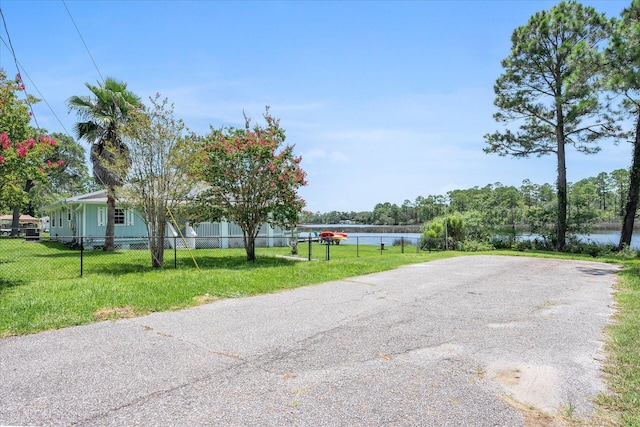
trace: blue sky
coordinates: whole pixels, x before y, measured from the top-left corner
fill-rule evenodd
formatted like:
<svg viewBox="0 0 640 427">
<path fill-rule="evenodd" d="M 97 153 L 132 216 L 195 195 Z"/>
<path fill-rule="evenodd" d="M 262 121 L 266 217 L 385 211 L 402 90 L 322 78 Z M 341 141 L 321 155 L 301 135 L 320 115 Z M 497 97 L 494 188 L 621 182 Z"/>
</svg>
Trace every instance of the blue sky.
<svg viewBox="0 0 640 427">
<path fill-rule="evenodd" d="M 483 135 L 501 128 L 493 119 L 493 84 L 502 71 L 500 61 L 510 53 L 510 34 L 536 12 L 554 6 L 555 1 L 428 1 L 392 2 L 324 1 L 244 2 L 228 1 L 32 1 L 0 0 L 8 31 L 17 59 L 31 80 L 24 75 L 27 91 L 45 99 L 33 109 L 39 125 L 53 132 L 71 132 L 76 116 L 67 113 L 66 100 L 73 95 L 88 95 L 84 82 L 96 83 L 100 77 L 65 7 L 65 3 L 102 75 L 126 81 L 130 89 L 145 99 L 158 92 L 175 103 L 176 112 L 195 133 L 206 133 L 210 126 L 242 125 L 244 112 L 258 122 L 267 104 L 287 132 L 287 143 L 295 144 L 295 153 L 303 156 L 302 167 L 307 171 L 309 184 L 300 191 L 310 212 L 373 210 L 376 203 L 389 202 L 401 205 L 404 200 L 499 182 L 519 186 L 525 178 L 537 183 L 555 182 L 556 170 L 554 157 L 519 159 L 483 154 Z M 569 182 L 630 165 L 630 144 L 603 144 L 601 153 L 589 157 L 569 151 L 567 160 Z M 617 16 L 631 1 L 584 1 L 610 17 Z M 12 54 L 4 44 L 0 44 L 0 65 L 11 77 L 16 71 Z M 1 28 L 2 41 L 8 41 L 7 32 Z"/>
</svg>

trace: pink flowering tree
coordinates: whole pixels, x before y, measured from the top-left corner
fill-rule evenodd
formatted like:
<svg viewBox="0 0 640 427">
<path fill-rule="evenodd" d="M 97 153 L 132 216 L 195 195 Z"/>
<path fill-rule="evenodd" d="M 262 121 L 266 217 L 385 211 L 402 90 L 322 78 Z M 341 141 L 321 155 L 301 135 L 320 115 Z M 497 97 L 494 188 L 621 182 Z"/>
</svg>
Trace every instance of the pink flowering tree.
<svg viewBox="0 0 640 427">
<path fill-rule="evenodd" d="M 301 158 L 294 155 L 292 145 L 284 145 L 285 131 L 279 126 L 279 121 L 271 116 L 267 107 L 264 117 L 267 126 L 250 126 L 250 119 L 245 116 L 245 129 L 231 128 L 212 129 L 202 140 L 202 163 L 198 171 L 199 178 L 206 183 L 206 189 L 198 197 L 200 218 L 213 221 L 225 219 L 235 223 L 242 229 L 247 260 L 255 262 L 255 241 L 263 223 L 286 228 L 294 227 L 305 205 L 304 200 L 297 194 L 297 190 L 306 184 L 305 173 L 300 166 Z"/>
<path fill-rule="evenodd" d="M 0 195 L 4 208 L 20 206 L 28 202 L 28 191 L 38 182 L 46 182 L 49 173 L 65 163 L 61 160 L 54 161 L 50 157 L 57 142 L 48 136 L 40 136 L 36 139 L 30 138 L 23 141 L 12 142 L 7 133 L 3 131 L 0 135 Z"/>
<path fill-rule="evenodd" d="M 13 210 L 12 234 L 18 233 L 20 210 L 30 202 L 30 190 L 39 182 L 46 182 L 48 174 L 54 169 L 63 166 L 61 162 L 52 158 L 56 141 L 48 136 L 38 135 L 36 130 L 29 125 L 31 119 L 30 106 L 39 100 L 29 95 L 20 96 L 25 92 L 19 73 L 15 80 L 8 79 L 4 71 L 0 69 L 0 210 Z"/>
</svg>

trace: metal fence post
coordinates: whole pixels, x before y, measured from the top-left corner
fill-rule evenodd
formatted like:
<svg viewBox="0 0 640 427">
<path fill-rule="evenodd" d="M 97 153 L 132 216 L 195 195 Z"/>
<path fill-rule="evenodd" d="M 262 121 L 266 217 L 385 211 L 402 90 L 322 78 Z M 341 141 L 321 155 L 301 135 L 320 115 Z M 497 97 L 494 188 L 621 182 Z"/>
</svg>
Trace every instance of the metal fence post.
<svg viewBox="0 0 640 427">
<path fill-rule="evenodd" d="M 308 260 L 311 261 L 312 257 L 312 241 L 311 232 L 309 232 L 308 239 Z"/>
<path fill-rule="evenodd" d="M 177 238 L 174 234 L 173 238 L 174 240 L 174 269 L 177 269 Z"/>
<path fill-rule="evenodd" d="M 401 253 L 404 254 L 404 238 L 405 237 L 401 236 Z"/>
<path fill-rule="evenodd" d="M 83 263 L 84 245 L 84 237 L 81 237 L 80 240 L 80 275 L 82 278 L 83 274 Z"/>
<path fill-rule="evenodd" d="M 328 241 L 326 244 L 326 260 L 329 261 L 330 259 L 330 245 Z"/>
</svg>

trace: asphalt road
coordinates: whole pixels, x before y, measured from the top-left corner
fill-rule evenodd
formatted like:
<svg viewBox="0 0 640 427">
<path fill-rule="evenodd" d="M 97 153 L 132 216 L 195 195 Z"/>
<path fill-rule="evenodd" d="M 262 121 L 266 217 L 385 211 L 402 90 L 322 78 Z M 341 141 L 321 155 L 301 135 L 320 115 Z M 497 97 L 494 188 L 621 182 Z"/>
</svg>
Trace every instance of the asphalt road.
<svg viewBox="0 0 640 427">
<path fill-rule="evenodd" d="M 157 313 L 145 317 L 113 321 L 0 340 L 0 425 L 118 425 L 331 426 L 524 426 L 524 415 L 508 402 L 521 402 L 552 414 L 572 409 L 574 416 L 586 417 L 592 412 L 591 398 L 605 389 L 600 373 L 604 328 L 613 313 L 612 286 L 616 280 L 617 266 L 599 263 L 517 257 L 477 256 L 456 258 L 403 267 L 396 270 L 256 297 L 224 300 L 177 312 Z"/>
</svg>

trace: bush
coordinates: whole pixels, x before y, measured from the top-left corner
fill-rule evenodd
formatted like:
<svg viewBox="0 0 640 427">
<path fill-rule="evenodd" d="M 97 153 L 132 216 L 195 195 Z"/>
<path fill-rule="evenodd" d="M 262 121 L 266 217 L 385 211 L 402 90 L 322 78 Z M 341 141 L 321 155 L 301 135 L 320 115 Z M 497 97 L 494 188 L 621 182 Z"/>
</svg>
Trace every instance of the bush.
<svg viewBox="0 0 640 427">
<path fill-rule="evenodd" d="M 521 251 L 536 249 L 535 242 L 534 240 L 527 240 L 517 241 L 517 240 L 512 242 L 511 249 Z"/>
<path fill-rule="evenodd" d="M 424 226 L 424 230 L 422 234 L 423 238 L 444 238 L 447 236 L 455 241 L 464 239 L 464 222 L 460 214 L 451 214 L 447 217 L 439 217 L 435 218 Z M 446 225 L 446 231 L 445 228 L 445 223 Z"/>
<path fill-rule="evenodd" d="M 436 250 L 445 250 L 445 239 L 441 238 L 425 237 L 425 234 L 421 239 L 419 244 L 421 250 L 429 250 L 427 251 Z"/>
<path fill-rule="evenodd" d="M 483 241 L 469 240 L 465 240 L 467 241 L 457 242 L 456 246 L 456 250 L 465 252 L 469 252 L 488 251 L 496 249 L 491 243 Z"/>
<path fill-rule="evenodd" d="M 434 220 L 429 223 L 425 225 L 425 228 L 422 234 L 422 239 L 431 239 L 444 238 L 445 234 L 444 227 L 444 223 L 439 221 Z"/>
<path fill-rule="evenodd" d="M 568 238 L 563 252 L 578 254 L 587 254 L 596 257 L 610 255 L 615 248 L 613 245 L 600 244 L 592 241 L 583 241 L 574 236 L 569 236 Z"/>
<path fill-rule="evenodd" d="M 517 242 L 516 241 L 513 235 L 506 235 L 502 234 L 500 235 L 495 235 L 490 238 L 489 242 L 494 248 L 499 249 L 512 249 Z"/>
<path fill-rule="evenodd" d="M 639 253 L 635 251 L 625 244 L 622 249 L 616 252 L 615 255 L 616 258 L 627 259 L 632 259 L 638 257 Z"/>
<path fill-rule="evenodd" d="M 406 246 L 411 245 L 414 243 L 414 239 L 410 238 L 398 238 L 400 239 L 396 239 L 392 242 L 392 246 L 402 246 L 402 245 Z"/>
</svg>

